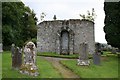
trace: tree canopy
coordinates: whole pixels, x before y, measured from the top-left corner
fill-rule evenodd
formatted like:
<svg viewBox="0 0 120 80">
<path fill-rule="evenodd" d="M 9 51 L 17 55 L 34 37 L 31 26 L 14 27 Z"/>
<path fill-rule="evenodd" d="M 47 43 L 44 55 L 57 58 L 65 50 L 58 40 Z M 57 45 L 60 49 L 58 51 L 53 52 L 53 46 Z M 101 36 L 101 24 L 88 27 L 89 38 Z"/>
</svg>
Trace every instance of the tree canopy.
<svg viewBox="0 0 120 80">
<path fill-rule="evenodd" d="M 22 47 L 24 43 L 28 40 L 30 40 L 37 37 L 37 26 L 36 28 L 37 18 L 34 16 L 36 15 L 33 10 L 32 10 L 28 7 L 27 7 L 21 2 L 3 2 L 2 5 L 2 37 L 3 47 L 4 49 L 9 46 L 11 46 L 12 43 L 14 43 L 18 46 Z"/>
<path fill-rule="evenodd" d="M 104 6 L 105 16 L 105 21 L 104 19 L 105 26 L 104 27 L 105 37 L 108 44 L 114 47 L 118 47 L 120 50 L 120 21 L 119 23 L 120 19 L 120 9 L 119 5 L 120 7 L 120 2 L 104 2 Z"/>
</svg>

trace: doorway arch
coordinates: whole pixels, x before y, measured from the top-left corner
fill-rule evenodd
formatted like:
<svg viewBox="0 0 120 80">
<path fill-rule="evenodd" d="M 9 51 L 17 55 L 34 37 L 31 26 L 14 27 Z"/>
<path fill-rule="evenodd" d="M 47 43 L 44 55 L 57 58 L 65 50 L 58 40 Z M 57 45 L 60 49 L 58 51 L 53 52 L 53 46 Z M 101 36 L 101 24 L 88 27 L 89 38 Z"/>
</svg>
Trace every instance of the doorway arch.
<svg viewBox="0 0 120 80">
<path fill-rule="evenodd" d="M 61 33 L 61 42 L 60 40 L 61 44 L 60 42 L 61 48 L 61 52 L 59 53 L 64 54 L 69 54 L 69 32 L 67 30 L 63 30 Z"/>
<path fill-rule="evenodd" d="M 74 53 L 74 34 L 73 30 L 68 27 L 62 26 L 64 27 L 62 27 L 57 31 L 56 38 L 56 53 L 61 54 L 69 54 L 67 55 L 72 54 Z M 68 34 L 68 49 L 66 49 L 66 53 L 64 53 L 65 49 L 63 52 L 62 46 L 61 43 L 62 45 L 62 36 L 64 36 L 64 34 Z M 66 43 L 67 45 L 67 42 Z"/>
</svg>

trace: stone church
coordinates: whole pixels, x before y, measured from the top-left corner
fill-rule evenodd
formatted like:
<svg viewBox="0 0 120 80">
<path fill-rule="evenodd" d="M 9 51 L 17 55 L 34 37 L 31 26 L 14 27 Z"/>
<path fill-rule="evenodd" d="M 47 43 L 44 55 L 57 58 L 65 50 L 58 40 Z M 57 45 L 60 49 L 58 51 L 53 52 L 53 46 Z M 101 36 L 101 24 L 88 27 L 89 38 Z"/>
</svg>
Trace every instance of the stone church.
<svg viewBox="0 0 120 80">
<path fill-rule="evenodd" d="M 90 21 L 86 20 L 74 19 L 71 19 L 67 20 L 58 20 L 48 21 L 44 21 L 39 24 L 38 23 L 37 39 L 37 46 L 38 52 L 55 52 L 59 54 L 71 54 L 80 53 L 80 44 L 85 42 L 86 43 L 88 44 L 88 50 L 90 54 L 94 53 L 95 47 L 94 29 L 94 23 Z"/>
</svg>

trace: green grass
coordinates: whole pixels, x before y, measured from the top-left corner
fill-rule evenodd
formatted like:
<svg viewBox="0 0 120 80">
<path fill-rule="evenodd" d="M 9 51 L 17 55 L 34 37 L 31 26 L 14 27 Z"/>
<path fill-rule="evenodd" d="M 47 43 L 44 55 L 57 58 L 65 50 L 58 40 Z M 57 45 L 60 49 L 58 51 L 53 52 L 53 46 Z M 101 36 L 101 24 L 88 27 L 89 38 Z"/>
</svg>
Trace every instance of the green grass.
<svg viewBox="0 0 120 80">
<path fill-rule="evenodd" d="M 73 59 L 77 59 L 79 55 L 80 54 L 75 54 L 65 55 L 61 55 L 56 53 L 50 52 L 46 52 L 40 53 L 40 52 L 36 55 L 40 56 L 53 57 L 66 58 Z"/>
<path fill-rule="evenodd" d="M 117 56 L 117 54 L 113 54 L 112 52 L 108 51 L 103 51 L 103 56 Z M 119 54 L 119 53 L 118 52 L 118 54 Z"/>
<path fill-rule="evenodd" d="M 118 78 L 118 58 L 115 56 L 112 56 L 108 57 L 102 57 L 101 65 L 95 65 L 92 63 L 92 59 L 91 62 L 90 66 L 79 66 L 77 65 L 77 61 L 75 60 L 68 60 L 66 61 L 62 60 L 61 63 L 62 64 L 73 71 L 75 73 L 81 77 L 82 78 Z"/>
<path fill-rule="evenodd" d="M 20 72 L 16 70 L 12 70 L 11 67 L 11 56 L 10 52 L 3 52 L 2 57 L 2 77 L 5 78 L 61 78 L 61 76 L 58 71 L 53 68 L 52 64 L 45 60 L 40 58 L 41 57 L 37 57 L 37 64 L 40 75 L 36 77 L 30 76 L 24 74 L 18 73 Z"/>
<path fill-rule="evenodd" d="M 2 77 L 2 53 L 0 53 L 0 80 Z"/>
<path fill-rule="evenodd" d="M 82 78 L 117 78 L 118 76 L 118 60 L 117 56 L 106 56 L 102 57 L 101 65 L 99 66 L 93 65 L 92 61 L 91 59 L 91 63 L 90 66 L 86 67 L 87 66 L 77 66 L 77 61 L 75 60 L 68 60 L 66 61 L 62 60 L 61 63 L 70 69 L 75 73 L 81 77 Z M 11 55 L 9 51 L 5 51 L 4 53 L 3 51 L 2 58 L 2 77 L 5 78 L 62 78 L 62 77 L 56 69 L 54 69 L 51 63 L 43 59 L 41 59 L 38 55 L 37 60 L 37 64 L 40 75 L 36 77 L 26 75 L 19 73 L 20 72 L 16 70 L 12 70 L 11 67 Z M 44 53 L 44 55 L 48 55 L 48 54 L 52 56 L 56 56 L 61 57 L 61 56 L 65 58 L 67 56 L 69 59 L 69 56 L 71 57 L 70 58 L 76 57 L 79 55 L 62 55 L 57 54 L 53 53 L 49 54 L 50 53 Z M 107 54 L 106 52 L 105 54 Z M 1 57 L 1 53 L 0 55 Z M 1 59 L 0 61 L 1 63 Z"/>
<path fill-rule="evenodd" d="M 79 55 L 80 54 L 72 54 L 66 55 L 62 55 L 52 52 L 41 52 L 43 53 L 39 52 L 38 51 L 37 56 L 39 56 L 52 57 L 64 58 L 73 59 L 78 59 Z M 117 54 L 112 54 L 112 53 L 107 51 L 103 51 L 103 55 L 100 56 L 115 56 L 113 55 L 117 56 Z M 91 53 L 90 55 L 89 53 L 89 59 L 93 58 L 92 57 Z"/>
</svg>

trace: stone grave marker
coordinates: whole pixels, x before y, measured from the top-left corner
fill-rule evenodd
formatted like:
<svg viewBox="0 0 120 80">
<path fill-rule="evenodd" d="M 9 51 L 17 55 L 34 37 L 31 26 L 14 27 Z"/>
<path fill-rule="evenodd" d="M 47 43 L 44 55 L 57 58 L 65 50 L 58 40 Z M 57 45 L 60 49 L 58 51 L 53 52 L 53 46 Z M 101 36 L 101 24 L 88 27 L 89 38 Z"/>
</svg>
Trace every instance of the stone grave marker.
<svg viewBox="0 0 120 80">
<path fill-rule="evenodd" d="M 12 44 L 11 48 L 11 52 L 12 62 L 12 69 L 17 69 L 17 71 L 20 67 L 22 63 L 22 52 L 20 48 L 19 47 L 15 47 L 15 44 Z"/>
<path fill-rule="evenodd" d="M 78 61 L 78 65 L 89 65 L 90 64 L 88 56 L 88 44 L 86 43 L 81 43 L 80 46 L 80 55 Z"/>
<path fill-rule="evenodd" d="M 0 43 L 0 52 L 3 52 L 2 47 L 2 43 Z"/>
<path fill-rule="evenodd" d="M 116 52 L 118 51 L 114 48 L 113 47 L 111 52 L 114 54 L 118 53 Z"/>
<path fill-rule="evenodd" d="M 24 60 L 22 65 L 20 69 L 20 73 L 25 74 L 27 74 L 33 76 L 38 76 L 39 75 L 37 66 L 36 65 L 36 48 L 34 43 L 33 42 L 29 42 L 25 45 L 24 52 Z"/>
<path fill-rule="evenodd" d="M 15 58 L 16 60 L 15 55 L 15 44 L 12 44 L 11 47 L 11 52 L 12 62 L 12 66 L 13 70 L 16 66 L 15 67 L 16 62 Z"/>
<path fill-rule="evenodd" d="M 93 55 L 93 63 L 96 65 L 100 65 L 101 59 L 101 48 L 100 43 L 96 43 L 95 45 L 96 49 L 94 54 Z"/>
<path fill-rule="evenodd" d="M 22 51 L 18 46 L 16 49 L 16 60 L 17 58 L 16 63 L 16 68 L 18 68 L 19 69 L 22 64 Z"/>
</svg>

